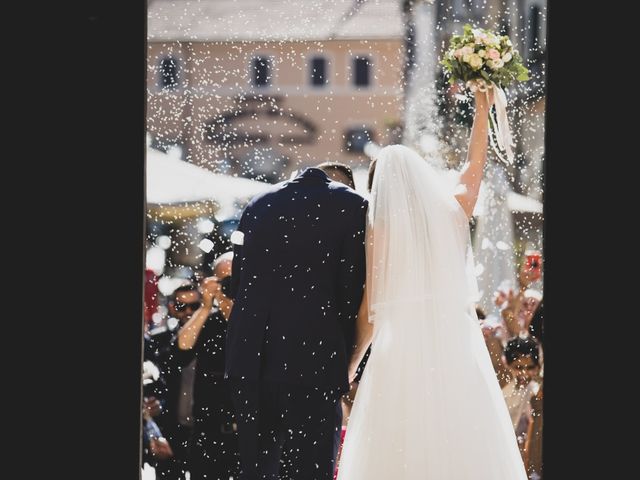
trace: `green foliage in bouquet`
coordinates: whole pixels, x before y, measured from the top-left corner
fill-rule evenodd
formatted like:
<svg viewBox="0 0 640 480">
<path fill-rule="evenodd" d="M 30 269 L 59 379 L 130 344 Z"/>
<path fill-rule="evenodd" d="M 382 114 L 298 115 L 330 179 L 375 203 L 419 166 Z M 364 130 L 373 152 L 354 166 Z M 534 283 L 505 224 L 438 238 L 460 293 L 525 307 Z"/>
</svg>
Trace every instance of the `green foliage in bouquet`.
<svg viewBox="0 0 640 480">
<path fill-rule="evenodd" d="M 488 30 L 476 28 L 466 24 L 462 35 L 453 35 L 450 41 L 450 45 L 441 63 L 445 68 L 451 84 L 460 81 L 464 82 L 483 79 L 488 83 L 492 82 L 502 89 L 515 81 L 525 81 L 529 79 L 528 72 L 519 53 L 514 49 L 511 40 L 506 36 L 500 36 Z"/>
</svg>

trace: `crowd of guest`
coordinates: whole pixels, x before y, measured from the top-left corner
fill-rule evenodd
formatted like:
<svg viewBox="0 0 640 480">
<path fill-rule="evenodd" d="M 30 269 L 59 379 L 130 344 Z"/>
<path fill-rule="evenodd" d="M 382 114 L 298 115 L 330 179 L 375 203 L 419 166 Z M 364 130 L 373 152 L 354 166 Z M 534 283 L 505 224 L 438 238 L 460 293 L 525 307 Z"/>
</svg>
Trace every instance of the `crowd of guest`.
<svg viewBox="0 0 640 480">
<path fill-rule="evenodd" d="M 495 303 L 499 308 L 501 317 L 497 322 L 488 320 L 480 308 L 476 309 L 489 353 L 508 408 L 529 479 L 534 480 L 542 479 L 542 439 L 543 411 L 542 407 L 544 366 L 543 349 L 544 324 L 543 296 L 541 290 L 532 287 L 541 279 L 541 255 L 537 251 L 526 252 L 519 267 L 518 284 L 517 288 L 500 289 L 495 294 Z"/>
<path fill-rule="evenodd" d="M 212 264 L 213 276 L 204 278 L 199 284 L 192 280 L 186 280 L 165 300 L 168 316 L 159 327 L 149 329 L 150 322 L 145 320 L 144 351 L 145 366 L 156 371 L 154 376 L 148 375 L 149 379 L 143 389 L 144 400 L 143 415 L 143 461 L 154 468 L 156 479 L 185 479 L 188 471 L 190 479 L 227 479 L 237 475 L 238 466 L 237 441 L 237 430 L 224 377 L 224 348 L 227 320 L 233 302 L 227 297 L 232 261 L 232 252 L 218 256 Z"/>
</svg>

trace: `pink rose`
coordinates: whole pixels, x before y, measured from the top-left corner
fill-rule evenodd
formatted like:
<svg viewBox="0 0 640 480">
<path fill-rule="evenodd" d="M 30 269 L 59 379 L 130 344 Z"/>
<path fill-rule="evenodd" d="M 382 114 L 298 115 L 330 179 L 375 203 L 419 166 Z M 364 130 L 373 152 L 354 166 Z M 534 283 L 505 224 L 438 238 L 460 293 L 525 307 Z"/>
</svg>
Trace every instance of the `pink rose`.
<svg viewBox="0 0 640 480">
<path fill-rule="evenodd" d="M 495 49 L 489 49 L 487 52 L 487 56 L 492 60 L 497 60 L 501 58 L 500 53 Z"/>
</svg>

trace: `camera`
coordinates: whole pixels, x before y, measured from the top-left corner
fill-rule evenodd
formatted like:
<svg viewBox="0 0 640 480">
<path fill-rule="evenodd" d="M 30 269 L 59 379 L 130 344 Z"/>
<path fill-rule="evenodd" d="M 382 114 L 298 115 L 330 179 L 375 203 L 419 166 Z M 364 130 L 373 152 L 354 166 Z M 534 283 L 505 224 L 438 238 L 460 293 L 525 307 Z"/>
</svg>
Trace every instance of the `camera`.
<svg viewBox="0 0 640 480">
<path fill-rule="evenodd" d="M 540 252 L 533 251 L 526 254 L 526 260 L 525 267 L 533 276 L 533 280 L 537 280 L 541 277 L 542 271 L 542 257 Z"/>
<path fill-rule="evenodd" d="M 527 253 L 526 256 L 526 266 L 528 269 L 535 270 L 540 268 L 541 266 L 541 254 L 537 252 L 533 252 L 531 253 Z"/>
</svg>

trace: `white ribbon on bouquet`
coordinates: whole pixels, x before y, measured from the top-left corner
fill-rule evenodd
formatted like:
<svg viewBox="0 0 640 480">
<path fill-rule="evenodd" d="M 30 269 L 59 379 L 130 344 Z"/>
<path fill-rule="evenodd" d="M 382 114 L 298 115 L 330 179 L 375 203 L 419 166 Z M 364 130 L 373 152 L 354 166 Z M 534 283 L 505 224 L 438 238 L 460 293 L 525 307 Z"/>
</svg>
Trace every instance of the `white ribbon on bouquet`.
<svg viewBox="0 0 640 480">
<path fill-rule="evenodd" d="M 515 147 L 509 125 L 507 113 L 507 99 L 504 90 L 492 82 L 488 83 L 483 79 L 466 81 L 466 86 L 473 92 L 479 91 L 484 92 L 489 100 L 489 90 L 494 89 L 494 95 L 495 113 L 490 109 L 489 113 L 490 125 L 490 131 L 489 135 L 492 148 L 500 160 L 508 165 L 513 164 L 514 155 L 511 147 Z M 501 152 L 507 155 L 505 159 Z"/>
</svg>

